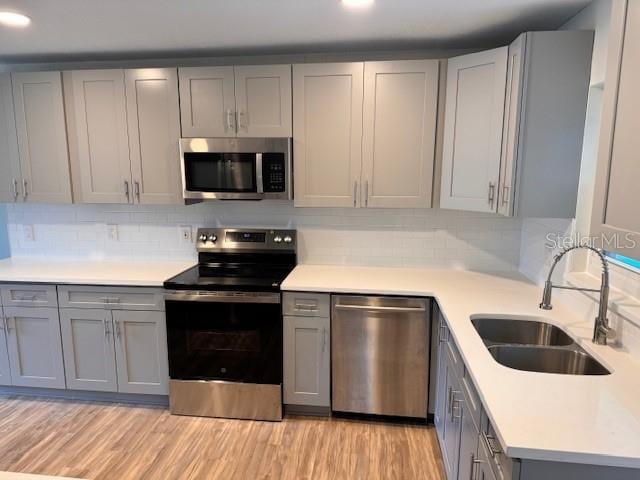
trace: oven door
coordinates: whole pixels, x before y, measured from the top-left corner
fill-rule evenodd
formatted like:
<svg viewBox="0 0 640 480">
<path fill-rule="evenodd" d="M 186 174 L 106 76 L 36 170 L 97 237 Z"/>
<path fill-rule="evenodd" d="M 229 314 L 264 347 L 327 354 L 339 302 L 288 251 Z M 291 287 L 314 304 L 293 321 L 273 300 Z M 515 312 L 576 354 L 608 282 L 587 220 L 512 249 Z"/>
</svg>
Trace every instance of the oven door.
<svg viewBox="0 0 640 480">
<path fill-rule="evenodd" d="M 168 292 L 166 298 L 167 332 L 170 378 L 174 380 L 215 380 L 231 382 L 280 385 L 282 381 L 282 318 L 280 293 L 212 292 Z"/>
</svg>

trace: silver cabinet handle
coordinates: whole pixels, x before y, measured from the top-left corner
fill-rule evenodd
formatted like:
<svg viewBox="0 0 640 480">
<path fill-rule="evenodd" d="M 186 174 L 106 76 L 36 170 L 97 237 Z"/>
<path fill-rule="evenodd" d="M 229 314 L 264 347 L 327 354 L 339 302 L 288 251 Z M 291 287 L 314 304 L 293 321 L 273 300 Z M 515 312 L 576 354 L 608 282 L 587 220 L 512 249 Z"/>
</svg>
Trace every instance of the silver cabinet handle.
<svg viewBox="0 0 640 480">
<path fill-rule="evenodd" d="M 138 203 L 140 203 L 140 183 L 139 181 L 135 181 L 134 184 L 135 191 L 135 195 L 137 199 Z"/>
<path fill-rule="evenodd" d="M 102 303 L 111 304 L 116 304 L 120 302 L 120 298 L 116 297 L 103 297 L 100 299 L 104 302 Z"/>
<path fill-rule="evenodd" d="M 226 119 L 227 131 L 236 132 L 236 128 L 235 113 L 233 110 L 229 109 L 226 112 Z"/>
<path fill-rule="evenodd" d="M 358 182 L 356 181 L 354 181 L 353 200 L 353 206 L 356 207 L 357 205 L 357 196 Z"/>
<path fill-rule="evenodd" d="M 37 298 L 37 294 L 28 294 L 20 296 L 17 300 L 20 301 L 35 301 Z"/>
<path fill-rule="evenodd" d="M 487 448 L 492 457 L 495 457 L 495 455 L 503 453 L 500 449 L 493 446 L 492 441 L 496 439 L 492 436 L 483 431 L 482 433 L 482 437 Z"/>
<path fill-rule="evenodd" d="M 323 327 L 323 333 L 322 331 L 323 338 L 323 342 L 322 351 L 324 352 L 326 351 L 327 337 L 327 331 L 326 327 Z"/>
<path fill-rule="evenodd" d="M 15 318 L 13 317 L 6 317 L 5 320 L 5 325 L 7 333 L 8 333 L 12 330 L 15 329 Z"/>
<path fill-rule="evenodd" d="M 454 391 L 453 396 L 452 407 L 452 411 L 451 415 L 453 419 L 461 419 L 463 414 L 462 409 L 462 399 L 460 399 L 456 398 L 456 395 L 461 392 Z M 455 414 L 457 410 L 458 414 Z"/>
<path fill-rule="evenodd" d="M 309 312 L 317 311 L 318 309 L 316 304 L 295 303 L 295 309 L 298 310 Z"/>
<path fill-rule="evenodd" d="M 503 184 L 502 193 L 502 206 L 506 206 L 509 202 L 509 200 L 508 195 L 510 190 L 510 186 L 506 184 Z"/>
<path fill-rule="evenodd" d="M 379 311 L 398 312 L 424 312 L 427 310 L 423 307 L 394 307 L 376 306 L 354 305 L 348 305 L 336 304 L 335 307 L 336 309 L 349 310 Z"/>
<path fill-rule="evenodd" d="M 130 193 L 129 182 L 128 180 L 124 180 L 124 192 L 126 196 L 127 200 L 127 202 L 130 202 Z"/>
<path fill-rule="evenodd" d="M 23 199 L 26 201 L 28 194 L 28 183 L 26 179 L 23 179 Z"/>
<path fill-rule="evenodd" d="M 238 123 L 239 129 L 243 130 L 248 131 L 248 116 L 244 109 L 241 109 L 238 113 Z"/>
<path fill-rule="evenodd" d="M 448 334 L 449 332 L 447 326 L 443 323 L 441 323 L 439 327 L 439 341 L 440 343 L 444 343 L 448 342 L 449 338 Z"/>
<path fill-rule="evenodd" d="M 119 320 L 115 320 L 115 324 L 116 336 L 119 340 L 121 337 L 121 327 L 120 322 Z"/>
<path fill-rule="evenodd" d="M 367 179 L 365 182 L 365 191 L 364 195 L 365 199 L 365 207 L 368 207 L 368 203 L 369 199 L 368 200 L 369 194 L 369 182 Z"/>
<path fill-rule="evenodd" d="M 18 188 L 18 180 L 14 178 L 12 184 L 14 200 L 16 203 L 19 195 Z"/>
<path fill-rule="evenodd" d="M 476 480 L 476 475 L 475 468 L 476 470 L 476 465 L 483 463 L 483 461 L 475 458 L 475 454 L 471 453 L 470 471 L 470 475 L 469 479 L 472 480 Z"/>
<path fill-rule="evenodd" d="M 4 331 L 6 334 L 6 322 L 5 318 L 0 316 L 0 330 Z"/>
<path fill-rule="evenodd" d="M 104 327 L 104 331 L 105 337 L 109 337 L 110 333 L 109 325 L 109 321 L 107 317 L 105 315 L 105 318 L 103 320 Z"/>
<path fill-rule="evenodd" d="M 492 207 L 495 199 L 495 185 L 493 182 L 489 182 L 488 197 L 488 202 Z"/>
</svg>

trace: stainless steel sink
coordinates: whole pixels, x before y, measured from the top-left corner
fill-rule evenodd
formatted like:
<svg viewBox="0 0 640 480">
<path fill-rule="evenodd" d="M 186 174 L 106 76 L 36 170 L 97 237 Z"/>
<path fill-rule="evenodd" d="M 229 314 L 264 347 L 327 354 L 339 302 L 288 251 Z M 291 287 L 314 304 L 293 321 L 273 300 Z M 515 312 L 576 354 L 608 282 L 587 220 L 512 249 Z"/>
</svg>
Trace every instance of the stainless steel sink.
<svg viewBox="0 0 640 480">
<path fill-rule="evenodd" d="M 552 324 L 536 321 L 493 318 L 477 318 L 472 320 L 473 325 L 481 337 L 488 346 L 495 344 L 508 344 L 529 345 L 552 346 L 568 346 L 574 344 L 573 339 L 562 330 Z"/>
<path fill-rule="evenodd" d="M 611 373 L 601 364 L 587 353 L 578 348 L 573 349 L 552 347 L 504 345 L 494 345 L 487 348 L 498 363 L 513 369 L 536 372 L 575 375 L 607 375 Z"/>
</svg>

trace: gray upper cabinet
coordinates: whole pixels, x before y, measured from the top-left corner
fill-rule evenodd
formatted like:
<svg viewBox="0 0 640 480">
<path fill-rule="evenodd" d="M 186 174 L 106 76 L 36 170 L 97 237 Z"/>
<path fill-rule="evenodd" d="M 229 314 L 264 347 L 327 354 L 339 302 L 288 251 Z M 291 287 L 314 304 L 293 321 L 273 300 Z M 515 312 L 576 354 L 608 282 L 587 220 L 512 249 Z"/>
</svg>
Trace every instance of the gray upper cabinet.
<svg viewBox="0 0 640 480">
<path fill-rule="evenodd" d="M 12 73 L 13 95 L 21 172 L 22 194 L 23 199 L 28 202 L 55 203 L 71 203 L 72 199 L 68 151 L 61 76 L 60 72 Z"/>
<path fill-rule="evenodd" d="M 292 88 L 291 65 L 263 65 L 259 66 L 234 66 L 235 86 L 235 95 L 237 114 L 237 135 L 244 137 L 292 137 Z"/>
<path fill-rule="evenodd" d="M 65 380 L 58 308 L 5 307 L 7 344 L 9 356 L 12 384 L 18 386 L 58 388 L 65 389 Z"/>
<path fill-rule="evenodd" d="M 77 309 L 60 309 L 60 320 L 67 388 L 80 390 L 117 392 L 115 350 L 111 312 L 107 310 Z"/>
<path fill-rule="evenodd" d="M 133 199 L 135 203 L 148 204 L 183 204 L 178 143 L 180 136 L 180 122 L 177 69 L 163 68 L 126 70 L 125 75 L 129 137 L 129 146 L 133 187 Z"/>
<path fill-rule="evenodd" d="M 0 385 L 11 385 L 11 377 L 6 338 L 6 319 L 2 308 L 0 305 Z"/>
<path fill-rule="evenodd" d="M 166 325 L 164 312 L 135 311 L 114 311 L 112 313 L 116 339 L 115 343 L 118 386 L 118 392 L 131 393 L 168 395 L 168 357 L 166 333 Z"/>
<path fill-rule="evenodd" d="M 364 206 L 390 208 L 431 208 L 434 163 L 438 92 L 438 78 L 439 62 L 435 60 L 412 60 L 408 61 L 366 62 L 364 69 L 363 148 L 362 173 Z"/>
<path fill-rule="evenodd" d="M 128 203 L 130 199 L 131 183 L 131 173 L 128 140 L 126 110 L 126 100 L 123 70 L 87 70 L 81 71 L 65 72 L 65 94 L 72 94 L 74 119 L 70 123 L 70 138 L 76 138 L 77 158 L 77 168 L 74 169 L 76 185 L 74 192 L 76 202 L 89 203 Z M 72 147 L 72 162 L 74 157 Z"/>
<path fill-rule="evenodd" d="M 448 69 L 441 193 L 441 207 L 446 208 L 498 213 L 507 216 L 573 218 L 575 213 L 593 41 L 593 33 L 585 31 L 549 31 L 524 33 L 509 47 L 457 57 L 450 60 Z"/>
<path fill-rule="evenodd" d="M 163 204 L 181 203 L 181 193 L 178 142 L 180 136 L 177 73 L 175 69 L 143 69 L 119 70 L 94 70 L 65 72 L 65 78 L 67 103 L 72 105 L 68 114 L 70 138 L 75 140 L 71 149 L 76 202 L 89 203 L 120 203 Z"/>
<path fill-rule="evenodd" d="M 612 38 L 608 55 L 607 84 L 604 94 L 603 116 L 599 148 L 592 221 L 592 235 L 599 239 L 601 235 L 613 241 L 603 243 L 602 247 L 629 257 L 640 258 L 640 212 L 637 207 L 640 203 L 640 162 L 638 156 L 640 149 L 640 137 L 638 129 L 640 122 L 640 96 L 637 91 L 640 80 L 640 2 L 628 1 L 626 9 L 626 23 L 612 26 Z M 613 8 L 624 10 L 624 2 Z M 624 19 L 624 15 L 615 15 L 612 17 Z"/>
<path fill-rule="evenodd" d="M 235 137 L 235 89 L 234 72 L 232 66 L 224 66 L 220 67 L 188 67 L 179 69 L 179 79 L 182 137 Z"/>
<path fill-rule="evenodd" d="M 11 77 L 9 73 L 0 73 L 0 203 L 18 202 L 22 200 L 22 187 L 15 122 Z"/>
<path fill-rule="evenodd" d="M 305 64 L 293 66 L 293 115 L 294 131 L 293 144 L 295 163 L 294 167 L 295 207 L 360 207 L 362 155 L 362 120 L 364 63 L 328 63 L 324 64 Z"/>
<path fill-rule="evenodd" d="M 291 101 L 291 65 L 260 65 L 254 66 L 188 67 L 179 69 L 182 137 L 288 137 L 292 136 Z"/>
<path fill-rule="evenodd" d="M 440 207 L 444 208 L 485 212 L 494 212 L 496 207 L 496 193 L 499 177 L 508 51 L 507 46 L 493 50 L 470 54 L 450 59 L 448 63 Z"/>
</svg>

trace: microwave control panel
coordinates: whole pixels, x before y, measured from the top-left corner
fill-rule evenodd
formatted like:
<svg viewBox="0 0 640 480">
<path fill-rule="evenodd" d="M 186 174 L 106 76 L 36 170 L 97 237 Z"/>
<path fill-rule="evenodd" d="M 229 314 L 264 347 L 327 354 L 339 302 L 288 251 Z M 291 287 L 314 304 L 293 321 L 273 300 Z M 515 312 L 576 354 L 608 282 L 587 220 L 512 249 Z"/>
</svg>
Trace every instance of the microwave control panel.
<svg viewBox="0 0 640 480">
<path fill-rule="evenodd" d="M 277 193 L 286 191 L 286 178 L 285 155 L 281 153 L 265 153 L 262 155 L 263 169 L 263 189 L 265 193 Z"/>
</svg>

